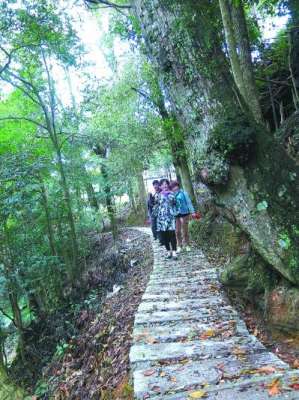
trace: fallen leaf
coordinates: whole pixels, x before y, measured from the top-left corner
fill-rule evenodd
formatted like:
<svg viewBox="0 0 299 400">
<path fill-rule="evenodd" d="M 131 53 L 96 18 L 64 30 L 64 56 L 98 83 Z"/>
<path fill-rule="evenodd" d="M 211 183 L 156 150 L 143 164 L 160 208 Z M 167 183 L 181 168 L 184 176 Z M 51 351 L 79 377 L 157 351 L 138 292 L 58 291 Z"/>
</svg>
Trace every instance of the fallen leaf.
<svg viewBox="0 0 299 400">
<path fill-rule="evenodd" d="M 174 376 L 170 378 L 170 381 L 175 382 L 177 382 L 176 376 L 175 378 Z"/>
<path fill-rule="evenodd" d="M 266 365 L 268 366 L 264 366 L 257 369 L 256 372 L 259 373 L 270 374 L 276 372 L 276 368 L 274 366 Z"/>
<path fill-rule="evenodd" d="M 154 338 L 149 336 L 149 337 L 146 338 L 146 342 L 149 344 L 153 344 L 157 343 L 157 340 Z"/>
<path fill-rule="evenodd" d="M 299 390 L 299 383 L 292 383 L 294 384 L 291 384 L 288 386 L 295 390 Z"/>
<path fill-rule="evenodd" d="M 230 330 L 225 330 L 227 331 L 222 332 L 222 337 L 224 338 L 228 338 L 234 335 L 234 331 Z"/>
<path fill-rule="evenodd" d="M 278 377 L 271 382 L 271 383 L 267 385 L 268 393 L 270 396 L 274 396 L 281 393 L 281 383 Z"/>
<path fill-rule="evenodd" d="M 216 334 L 215 330 L 211 329 L 208 329 L 208 330 L 204 332 L 200 335 L 200 339 L 204 339 L 216 336 Z"/>
<path fill-rule="evenodd" d="M 198 390 L 200 391 L 191 392 L 193 393 L 189 394 L 189 398 L 194 399 L 198 399 L 203 398 L 207 396 L 207 392 L 202 390 Z"/>
<path fill-rule="evenodd" d="M 238 356 L 242 356 L 246 355 L 246 351 L 245 350 L 240 348 L 241 347 L 235 347 L 232 352 L 234 354 Z"/>
<path fill-rule="evenodd" d="M 150 376 L 154 374 L 155 374 L 156 370 L 154 369 L 150 369 L 143 372 L 144 377 L 145 376 Z"/>
<path fill-rule="evenodd" d="M 169 365 L 171 362 L 168 360 L 160 360 L 157 362 L 161 365 Z"/>
<path fill-rule="evenodd" d="M 184 365 L 185 364 L 189 363 L 190 360 L 186 358 L 187 359 L 183 359 L 179 361 L 179 363 Z"/>
<path fill-rule="evenodd" d="M 166 374 L 163 370 L 160 374 L 160 377 L 165 377 L 166 375 Z"/>
<path fill-rule="evenodd" d="M 156 393 L 161 393 L 161 388 L 158 386 L 154 386 L 150 389 Z"/>
<path fill-rule="evenodd" d="M 299 368 L 299 359 L 295 359 L 293 363 L 293 368 Z"/>
<path fill-rule="evenodd" d="M 288 344 L 290 343 L 293 343 L 294 341 L 294 339 L 290 338 L 292 339 L 287 339 L 282 342 Z"/>
</svg>

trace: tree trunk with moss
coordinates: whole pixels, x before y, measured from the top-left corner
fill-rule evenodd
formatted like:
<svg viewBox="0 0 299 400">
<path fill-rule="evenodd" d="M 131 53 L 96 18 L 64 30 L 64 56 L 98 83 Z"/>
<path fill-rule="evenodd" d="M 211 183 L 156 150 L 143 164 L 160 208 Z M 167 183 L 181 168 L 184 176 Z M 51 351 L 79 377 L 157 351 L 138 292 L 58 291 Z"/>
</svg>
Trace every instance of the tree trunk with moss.
<svg viewBox="0 0 299 400">
<path fill-rule="evenodd" d="M 109 146 L 104 146 L 96 145 L 93 150 L 95 154 L 103 159 L 101 163 L 101 172 L 103 179 L 104 186 L 105 200 L 108 216 L 110 223 L 112 234 L 114 239 L 116 239 L 118 234 L 118 229 L 116 217 L 116 212 L 113 195 L 110 180 L 108 169 L 105 160 L 107 160 L 109 156 L 110 150 Z"/>
<path fill-rule="evenodd" d="M 297 0 L 288 0 L 288 6 L 290 11 L 289 34 L 289 66 L 293 87 L 293 96 L 295 104 L 295 107 L 298 111 L 299 107 L 299 5 Z"/>
<path fill-rule="evenodd" d="M 248 235 L 253 247 L 270 265 L 291 282 L 299 284 L 299 252 L 298 248 L 299 218 L 299 169 L 294 160 L 290 158 L 281 142 L 269 135 L 265 128 L 255 123 L 244 101 L 240 101 L 223 52 L 224 42 L 222 34 L 220 9 L 216 4 L 206 0 L 195 2 L 191 0 L 180 0 L 175 2 L 167 0 L 134 0 L 135 12 L 140 22 L 148 53 L 159 72 L 178 120 L 190 137 L 194 146 L 193 162 L 198 174 L 204 176 L 207 183 L 213 188 L 219 204 L 228 209 L 235 219 L 235 223 Z"/>
<path fill-rule="evenodd" d="M 4 366 L 0 362 L 0 399 L 7 400 L 22 400 L 26 398 L 26 396 L 23 390 L 22 389 L 17 387 L 9 378 L 5 370 Z"/>
<path fill-rule="evenodd" d="M 179 182 L 188 193 L 194 206 L 196 205 L 196 198 L 192 182 L 190 170 L 188 162 L 188 157 L 186 145 L 185 141 L 185 136 L 182 127 L 174 114 L 170 115 L 166 108 L 165 103 L 161 89 L 160 89 L 157 98 L 156 104 L 158 108 L 160 114 L 163 121 L 163 126 L 166 138 L 171 150 L 172 157 L 178 179 Z"/>
<path fill-rule="evenodd" d="M 158 78 L 155 77 L 152 82 L 154 87 L 151 96 L 148 96 L 141 91 L 136 91 L 148 100 L 157 108 L 162 119 L 165 136 L 171 152 L 173 164 L 174 165 L 178 181 L 188 193 L 194 206 L 196 205 L 196 198 L 192 182 L 188 159 L 188 155 L 185 135 L 182 127 L 174 114 L 169 112 L 166 107 L 162 89 Z"/>
<path fill-rule="evenodd" d="M 256 121 L 263 124 L 263 118 L 257 89 L 255 81 L 251 57 L 251 51 L 246 20 L 242 0 L 236 2 L 232 0 L 219 0 L 220 7 L 229 57 L 233 75 L 235 82 L 243 98 Z"/>
<path fill-rule="evenodd" d="M 141 213 L 145 221 L 147 217 L 147 194 L 144 181 L 142 172 L 140 172 L 137 174 L 138 194 L 139 206 L 141 209 Z"/>
</svg>

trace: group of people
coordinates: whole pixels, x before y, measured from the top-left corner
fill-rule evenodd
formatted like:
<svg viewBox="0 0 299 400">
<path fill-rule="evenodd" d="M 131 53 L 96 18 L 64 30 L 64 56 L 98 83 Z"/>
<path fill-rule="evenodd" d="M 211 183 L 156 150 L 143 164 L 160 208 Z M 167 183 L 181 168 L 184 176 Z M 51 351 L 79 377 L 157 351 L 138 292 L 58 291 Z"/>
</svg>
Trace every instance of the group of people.
<svg viewBox="0 0 299 400">
<path fill-rule="evenodd" d="M 181 189 L 178 181 L 170 181 L 167 179 L 162 179 L 159 181 L 154 179 L 153 183 L 154 193 L 149 194 L 148 203 L 148 212 L 151 224 L 153 235 L 155 240 L 159 240 L 160 244 L 166 248 L 167 252 L 167 258 L 177 258 L 177 254 L 183 250 L 190 251 L 188 225 L 190 216 L 196 214 L 188 193 Z"/>
</svg>

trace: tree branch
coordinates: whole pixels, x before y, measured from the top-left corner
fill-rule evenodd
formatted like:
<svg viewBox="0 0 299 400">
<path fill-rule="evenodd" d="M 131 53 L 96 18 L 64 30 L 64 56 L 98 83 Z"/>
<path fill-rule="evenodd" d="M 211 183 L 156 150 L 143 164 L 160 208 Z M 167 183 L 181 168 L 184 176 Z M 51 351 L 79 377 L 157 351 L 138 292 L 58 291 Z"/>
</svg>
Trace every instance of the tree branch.
<svg viewBox="0 0 299 400">
<path fill-rule="evenodd" d="M 4 65 L 4 66 L 0 68 L 0 75 L 8 68 L 11 62 L 12 58 L 13 51 L 9 53 L 1 46 L 0 45 L 0 50 L 4 52 L 7 57 L 7 61 Z"/>
<path fill-rule="evenodd" d="M 85 0 L 85 2 L 88 6 L 88 4 L 97 5 L 102 4 L 110 8 L 121 9 L 131 9 L 132 7 L 133 6 L 128 4 L 126 5 L 119 5 L 115 3 L 111 2 L 107 0 Z"/>
<path fill-rule="evenodd" d="M 35 96 L 36 96 L 37 100 L 33 98 L 33 96 L 28 93 L 24 88 L 19 87 L 23 92 L 25 94 L 41 107 L 45 115 L 45 117 L 48 117 L 48 113 L 47 108 L 42 99 L 37 88 L 30 82 L 27 80 L 16 74 L 11 71 L 7 72 L 14 78 L 22 83 L 27 88 L 31 90 Z M 11 81 L 10 84 L 11 84 L 16 87 L 17 87 L 15 83 Z"/>
<path fill-rule="evenodd" d="M 265 82 L 269 83 L 269 82 L 277 85 L 289 87 L 291 87 L 293 86 L 287 83 L 288 82 L 274 80 L 268 79 L 267 79 L 256 77 L 255 79 L 259 81 Z"/>
<path fill-rule="evenodd" d="M 162 95 L 160 95 L 158 101 L 153 100 L 151 96 L 141 90 L 134 87 L 131 87 L 132 91 L 133 90 L 142 96 L 147 100 L 153 104 L 158 110 L 163 120 L 169 118 L 169 114 L 166 108 L 163 100 Z"/>
<path fill-rule="evenodd" d="M 155 106 L 159 109 L 159 107 L 158 103 L 155 102 L 150 96 L 150 95 L 137 88 L 133 87 L 131 87 L 132 90 L 139 94 L 143 97 L 149 102 Z"/>
<path fill-rule="evenodd" d="M 9 117 L 6 117 L 0 118 L 0 121 L 10 120 L 13 121 L 18 121 L 23 120 L 29 122 L 30 122 L 43 129 L 47 130 L 47 127 L 40 123 L 32 119 L 25 117 L 7 116 Z"/>
<path fill-rule="evenodd" d="M 2 307 L 0 307 L 0 312 L 13 323 L 15 327 L 17 327 L 15 321 L 10 315 L 6 313 Z"/>
<path fill-rule="evenodd" d="M 54 133 L 56 133 L 55 120 L 55 94 L 54 88 L 53 81 L 51 77 L 50 72 L 47 61 L 46 56 L 42 47 L 41 48 L 41 52 L 46 72 L 47 77 L 48 89 L 48 93 L 50 105 L 50 109 L 52 121 L 51 120 Z"/>
<path fill-rule="evenodd" d="M 40 106 L 39 102 L 26 90 L 21 86 L 6 77 L 2 76 L 0 78 L 1 79 L 14 87 L 20 90 L 23 94 L 29 98 L 36 104 Z"/>
<path fill-rule="evenodd" d="M 2 46 L 0 44 L 0 49 L 6 56 L 8 60 L 7 61 L 4 66 L 0 68 L 0 75 L 7 69 L 10 64 L 12 60 L 12 57 L 13 53 L 21 49 L 22 48 L 24 48 L 24 46 L 19 46 L 14 48 L 9 52 Z"/>
</svg>

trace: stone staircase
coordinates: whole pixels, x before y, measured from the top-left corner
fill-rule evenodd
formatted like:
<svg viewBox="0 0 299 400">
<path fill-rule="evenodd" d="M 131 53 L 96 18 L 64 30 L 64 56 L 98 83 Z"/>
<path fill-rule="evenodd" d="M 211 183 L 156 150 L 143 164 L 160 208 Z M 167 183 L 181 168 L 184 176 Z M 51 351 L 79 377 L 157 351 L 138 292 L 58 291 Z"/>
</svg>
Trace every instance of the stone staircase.
<svg viewBox="0 0 299 400">
<path fill-rule="evenodd" d="M 228 301 L 217 279 L 217 271 L 210 265 L 201 251 L 197 250 L 181 255 L 177 261 L 164 259 L 163 250 L 153 242 L 154 260 L 154 269 L 135 318 L 132 347 L 130 353 L 130 359 L 136 399 L 173 400 L 206 398 L 216 400 L 230 400 L 299 399 L 299 373 L 294 370 L 265 348 L 254 336 L 250 335 L 244 323 Z"/>
</svg>

